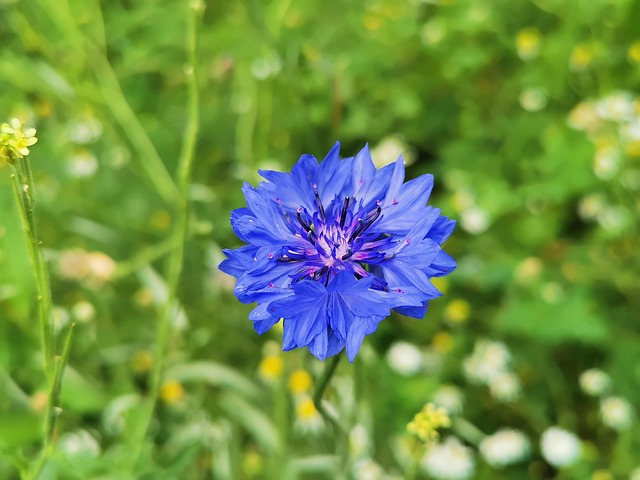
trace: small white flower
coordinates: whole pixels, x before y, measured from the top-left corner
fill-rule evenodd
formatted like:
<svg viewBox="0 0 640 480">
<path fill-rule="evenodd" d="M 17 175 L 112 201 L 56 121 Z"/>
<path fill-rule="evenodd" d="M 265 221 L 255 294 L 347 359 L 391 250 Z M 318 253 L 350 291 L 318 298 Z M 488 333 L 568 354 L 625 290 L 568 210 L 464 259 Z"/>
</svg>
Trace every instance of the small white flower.
<svg viewBox="0 0 640 480">
<path fill-rule="evenodd" d="M 553 466 L 559 468 L 572 465 L 577 462 L 581 454 L 581 447 L 579 438 L 574 434 L 561 428 L 555 426 L 549 428 L 543 432 L 541 439 L 541 448 L 542 454 L 546 461 Z"/>
<path fill-rule="evenodd" d="M 593 163 L 593 169 L 596 176 L 602 180 L 608 180 L 614 177 L 619 170 L 621 165 L 621 155 L 619 149 L 614 146 L 610 146 L 601 148 L 596 151 Z"/>
<path fill-rule="evenodd" d="M 99 457 L 100 451 L 100 446 L 98 442 L 90 433 L 85 430 L 78 430 L 78 431 L 66 433 L 61 437 L 58 443 L 58 447 L 65 455 L 69 459 L 73 458 L 76 459 L 82 458 L 87 459 Z"/>
<path fill-rule="evenodd" d="M 530 112 L 537 112 L 541 110 L 546 106 L 548 99 L 547 94 L 545 90 L 540 88 L 529 87 L 522 91 L 519 97 L 519 101 L 522 108 Z"/>
<path fill-rule="evenodd" d="M 601 401 L 600 408 L 600 413 L 604 424 L 612 429 L 620 431 L 629 428 L 633 422 L 634 414 L 633 409 L 629 402 L 625 399 L 620 397 L 610 397 Z"/>
<path fill-rule="evenodd" d="M 354 466 L 354 478 L 357 478 L 359 480 L 383 480 L 385 477 L 385 473 L 381 466 L 373 461 L 372 459 L 364 459 L 357 462 Z"/>
<path fill-rule="evenodd" d="M 402 155 L 405 165 L 411 165 L 414 161 L 415 155 L 409 146 L 397 135 L 392 135 L 384 138 L 374 147 L 371 150 L 371 156 L 374 160 L 375 167 L 379 169 L 386 165 L 394 162 Z"/>
<path fill-rule="evenodd" d="M 393 344 L 389 349 L 386 356 L 389 366 L 397 373 L 404 376 L 411 376 L 418 372 L 422 366 L 422 355 L 419 349 L 414 345 L 407 342 L 399 341 Z"/>
<path fill-rule="evenodd" d="M 78 302 L 72 307 L 71 312 L 74 319 L 80 323 L 87 323 L 95 318 L 96 311 L 94 306 L 90 302 L 82 300 Z"/>
<path fill-rule="evenodd" d="M 349 436 L 349 445 L 351 458 L 361 458 L 371 454 L 372 448 L 370 440 L 371 436 L 367 428 L 363 424 L 359 423 L 351 429 Z"/>
<path fill-rule="evenodd" d="M 474 206 L 462 212 L 461 217 L 461 225 L 463 229 L 472 234 L 480 234 L 487 230 L 490 224 L 490 218 L 487 212 L 476 206 Z"/>
<path fill-rule="evenodd" d="M 70 158 L 68 164 L 68 170 L 71 175 L 76 178 L 88 178 L 93 176 L 98 169 L 98 161 L 94 154 L 88 151 L 82 151 Z"/>
<path fill-rule="evenodd" d="M 505 372 L 511 357 L 508 349 L 503 343 L 485 340 L 478 340 L 475 345 L 473 352 L 464 362 L 464 372 L 468 379 L 473 382 L 483 384 L 488 384 L 497 376 Z"/>
<path fill-rule="evenodd" d="M 522 432 L 512 429 L 502 429 L 492 435 L 486 437 L 481 443 L 479 447 L 480 452 L 489 465 L 496 467 L 500 467 L 512 464 L 525 459 L 528 455 L 530 451 L 530 443 L 527 437 Z"/>
<path fill-rule="evenodd" d="M 452 385 L 443 385 L 438 388 L 433 397 L 433 403 L 438 406 L 444 408 L 452 415 L 460 414 L 462 412 L 464 399 L 462 391 L 458 388 Z"/>
<path fill-rule="evenodd" d="M 590 194 L 581 199 L 578 205 L 578 215 L 584 220 L 596 220 L 597 218 L 606 207 L 606 200 L 602 194 Z"/>
<path fill-rule="evenodd" d="M 596 103 L 596 110 L 600 117 L 604 119 L 619 122 L 629 121 L 634 118 L 635 111 L 633 95 L 627 92 L 617 92 L 603 98 Z"/>
<path fill-rule="evenodd" d="M 585 371 L 579 376 L 579 384 L 584 393 L 593 396 L 599 396 L 605 393 L 611 387 L 611 379 L 608 374 L 599 369 L 593 368 Z"/>
<path fill-rule="evenodd" d="M 432 444 L 423 457 L 420 462 L 420 466 L 426 473 L 439 480 L 464 480 L 469 478 L 473 475 L 475 468 L 475 460 L 471 449 L 465 446 L 456 437 L 449 437 L 441 444 Z"/>
<path fill-rule="evenodd" d="M 489 386 L 491 395 L 497 400 L 504 403 L 508 403 L 517 399 L 520 395 L 521 387 L 518 377 L 512 372 L 504 372 L 492 379 Z"/>
</svg>

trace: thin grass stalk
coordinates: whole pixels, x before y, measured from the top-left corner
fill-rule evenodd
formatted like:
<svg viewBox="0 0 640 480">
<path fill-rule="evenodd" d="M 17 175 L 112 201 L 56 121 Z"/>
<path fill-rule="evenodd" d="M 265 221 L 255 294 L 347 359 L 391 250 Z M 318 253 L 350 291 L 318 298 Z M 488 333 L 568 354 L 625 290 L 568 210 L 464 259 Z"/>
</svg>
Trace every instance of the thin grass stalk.
<svg viewBox="0 0 640 480">
<path fill-rule="evenodd" d="M 16 162 L 12 176 L 14 197 L 17 206 L 22 228 L 25 235 L 27 250 L 35 277 L 37 291 L 40 335 L 44 360 L 44 369 L 49 381 L 52 380 L 54 359 L 54 341 L 52 323 L 52 304 L 51 291 L 48 270 L 40 246 L 40 242 L 37 237 L 33 213 L 34 208 L 33 193 L 34 189 L 29 166 L 27 159 L 23 158 Z"/>
<path fill-rule="evenodd" d="M 175 314 L 178 303 L 177 292 L 179 280 L 182 272 L 185 247 L 188 234 L 189 205 L 189 185 L 199 129 L 199 100 L 197 66 L 197 46 L 198 24 L 203 7 L 201 3 L 192 0 L 188 4 L 186 49 L 187 53 L 187 66 L 185 70 L 188 87 L 188 114 L 183 143 L 178 165 L 177 180 L 180 197 L 175 216 L 175 228 L 172 233 L 173 245 L 167 261 L 166 279 L 167 283 L 167 295 L 156 325 L 155 358 L 150 380 L 150 390 L 141 411 L 141 415 L 132 438 L 133 442 L 130 469 L 134 469 L 139 459 L 159 395 L 165 366 L 172 319 Z"/>
</svg>

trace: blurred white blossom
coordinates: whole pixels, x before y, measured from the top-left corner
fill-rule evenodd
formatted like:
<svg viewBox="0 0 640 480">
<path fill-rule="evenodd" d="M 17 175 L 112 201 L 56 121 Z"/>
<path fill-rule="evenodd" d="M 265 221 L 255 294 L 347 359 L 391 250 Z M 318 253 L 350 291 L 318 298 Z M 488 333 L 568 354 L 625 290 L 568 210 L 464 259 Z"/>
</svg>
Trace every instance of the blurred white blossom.
<svg viewBox="0 0 640 480">
<path fill-rule="evenodd" d="M 518 462 L 527 458 L 531 448 L 529 440 L 522 432 L 512 429 L 501 429 L 495 433 L 484 438 L 479 447 L 480 452 L 487 463 L 494 467 L 501 467 Z"/>
<path fill-rule="evenodd" d="M 464 397 L 462 392 L 458 387 L 451 385 L 442 385 L 436 391 L 433 396 L 433 403 L 438 406 L 446 409 L 452 415 L 460 414 L 462 412 Z"/>
<path fill-rule="evenodd" d="M 509 350 L 503 343 L 494 341 L 484 340 L 478 340 L 471 355 L 464 360 L 464 372 L 468 379 L 473 382 L 483 384 L 488 384 L 495 378 L 506 371 L 511 357 Z"/>
<path fill-rule="evenodd" d="M 605 393 L 610 387 L 611 383 L 611 379 L 608 374 L 599 369 L 593 368 L 585 371 L 579 376 L 579 384 L 584 393 L 593 396 L 599 396 Z"/>
<path fill-rule="evenodd" d="M 391 346 L 387 352 L 386 358 L 388 363 L 392 370 L 401 375 L 406 376 L 410 376 L 418 372 L 422 366 L 422 355 L 419 349 L 414 345 L 410 343 L 402 341 L 398 341 L 391 345 Z"/>
<path fill-rule="evenodd" d="M 420 461 L 420 466 L 426 473 L 439 480 L 464 480 L 469 478 L 473 475 L 475 468 L 475 460 L 472 450 L 464 445 L 455 437 L 448 437 L 444 442 L 439 444 L 435 443 L 430 445 L 427 451 Z"/>
<path fill-rule="evenodd" d="M 491 396 L 500 402 L 507 403 L 512 402 L 519 397 L 521 389 L 521 385 L 518 377 L 513 372 L 504 372 L 491 379 L 489 386 Z"/>
<path fill-rule="evenodd" d="M 541 451 L 543 456 L 548 463 L 558 468 L 569 466 L 575 464 L 579 459 L 581 455 L 581 447 L 579 438 L 574 434 L 557 426 L 553 426 L 544 431 L 541 438 Z"/>
<path fill-rule="evenodd" d="M 627 429 L 632 425 L 634 418 L 634 413 L 631 404 L 625 399 L 621 397 L 613 396 L 602 400 L 600 404 L 600 413 L 604 424 L 613 429 L 619 431 Z"/>
</svg>

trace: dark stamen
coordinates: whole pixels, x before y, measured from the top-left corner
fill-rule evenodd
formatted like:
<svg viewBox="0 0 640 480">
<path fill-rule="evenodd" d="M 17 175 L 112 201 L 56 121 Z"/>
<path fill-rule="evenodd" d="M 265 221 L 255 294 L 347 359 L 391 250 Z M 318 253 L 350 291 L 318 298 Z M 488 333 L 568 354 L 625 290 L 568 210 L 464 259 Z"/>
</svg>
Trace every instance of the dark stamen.
<svg viewBox="0 0 640 480">
<path fill-rule="evenodd" d="M 346 216 L 348 209 L 350 205 L 350 198 L 348 195 L 344 200 L 340 218 L 340 227 L 343 228 L 346 220 Z"/>
<path fill-rule="evenodd" d="M 329 267 L 325 266 L 319 270 L 314 273 L 314 279 L 316 279 L 316 280 L 323 276 L 328 270 Z"/>
<path fill-rule="evenodd" d="M 352 248 L 350 247 L 348 247 L 347 253 L 342 256 L 341 259 L 341 260 L 345 260 L 351 257 L 353 254 L 354 253 Z"/>
<path fill-rule="evenodd" d="M 353 232 L 350 236 L 348 240 L 350 242 L 356 239 L 359 234 L 363 232 L 364 226 L 364 221 L 361 217 L 358 220 L 358 226 Z"/>
<path fill-rule="evenodd" d="M 321 200 L 319 196 L 319 194 L 317 190 L 314 191 L 315 199 L 316 203 L 318 207 L 321 219 L 324 221 L 326 220 L 325 211 Z"/>
<path fill-rule="evenodd" d="M 307 232 L 311 231 L 311 229 L 308 223 L 303 219 L 302 220 L 302 215 L 301 215 L 303 210 L 301 206 L 297 211 L 296 215 L 298 220 L 298 221 L 305 231 Z"/>
</svg>

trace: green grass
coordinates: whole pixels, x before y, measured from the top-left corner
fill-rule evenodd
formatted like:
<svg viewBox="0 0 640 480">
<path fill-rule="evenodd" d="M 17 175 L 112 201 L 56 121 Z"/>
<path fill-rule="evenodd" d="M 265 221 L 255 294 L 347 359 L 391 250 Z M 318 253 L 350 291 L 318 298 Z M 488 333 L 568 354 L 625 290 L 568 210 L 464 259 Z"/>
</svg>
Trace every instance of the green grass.
<svg viewBox="0 0 640 480">
<path fill-rule="evenodd" d="M 458 388 L 464 405 L 448 434 L 460 436 L 477 459 L 473 479 L 626 479 L 640 464 L 640 346 L 639 192 L 640 181 L 640 39 L 636 28 L 640 2 L 631 0 L 496 2 L 399 0 L 395 2 L 289 1 L 210 2 L 160 1 L 0 0 L 0 122 L 17 117 L 39 130 L 28 161 L 0 168 L 0 479 L 336 478 L 336 469 L 351 475 L 372 459 L 392 478 L 431 478 L 417 463 L 427 448 L 406 432 L 406 424 L 447 384 Z M 302 415 L 312 392 L 293 395 L 288 384 L 290 374 L 302 368 L 320 382 L 323 366 L 306 351 L 280 352 L 278 329 L 259 338 L 247 317 L 251 307 L 235 300 L 232 281 L 217 269 L 224 248 L 239 246 L 229 224 L 230 210 L 243 206 L 242 182 L 258 183 L 258 168 L 289 169 L 301 153 L 323 156 L 337 139 L 348 156 L 369 142 L 375 160 L 383 162 L 402 152 L 409 159 L 408 178 L 433 172 L 436 184 L 431 202 L 460 223 L 446 247 L 460 264 L 422 322 L 394 315 L 365 341 L 355 364 L 341 363 L 324 396 L 351 437 L 350 446 L 317 416 Z M 502 402 L 490 387 L 465 374 L 465 362 L 480 339 L 500 341 L 511 351 L 509 370 L 521 384 L 518 398 Z M 478 439 L 505 427 L 519 428 L 533 445 L 527 459 L 501 469 L 492 468 L 478 452 Z M 555 469 L 540 452 L 541 433 L 554 424 L 571 431 L 582 439 L 582 456 L 573 467 Z M 615 430 L 603 419 L 601 401 L 609 395 L 624 398 L 636 412 L 627 428 Z M 386 354 L 399 341 L 410 342 L 424 355 L 419 370 L 404 377 Z M 601 396 L 589 395 L 579 383 L 582 372 L 602 368 L 612 382 Z"/>
</svg>

